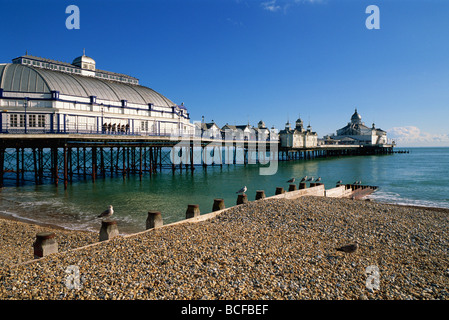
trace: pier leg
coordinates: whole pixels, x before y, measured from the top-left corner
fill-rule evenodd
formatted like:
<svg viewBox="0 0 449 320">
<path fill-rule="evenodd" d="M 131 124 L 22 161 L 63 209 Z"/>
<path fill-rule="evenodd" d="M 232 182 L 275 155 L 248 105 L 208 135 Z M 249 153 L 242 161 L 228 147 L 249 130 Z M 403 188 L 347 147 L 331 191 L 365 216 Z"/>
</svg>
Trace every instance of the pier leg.
<svg viewBox="0 0 449 320">
<path fill-rule="evenodd" d="M 4 158 L 5 148 L 0 148 L 0 187 L 1 189 L 4 185 Z"/>
<path fill-rule="evenodd" d="M 68 164 L 67 151 L 67 147 L 66 144 L 63 148 L 63 152 L 64 168 L 64 187 L 65 191 L 67 189 L 68 181 Z"/>
<path fill-rule="evenodd" d="M 34 174 L 35 185 L 36 184 L 37 186 L 38 182 L 38 172 L 37 153 L 36 148 L 34 148 L 32 149 L 33 157 Z"/>
<path fill-rule="evenodd" d="M 91 149 L 92 155 L 92 180 L 94 183 L 96 179 L 97 167 L 97 149 L 98 148 L 94 147 Z"/>
</svg>

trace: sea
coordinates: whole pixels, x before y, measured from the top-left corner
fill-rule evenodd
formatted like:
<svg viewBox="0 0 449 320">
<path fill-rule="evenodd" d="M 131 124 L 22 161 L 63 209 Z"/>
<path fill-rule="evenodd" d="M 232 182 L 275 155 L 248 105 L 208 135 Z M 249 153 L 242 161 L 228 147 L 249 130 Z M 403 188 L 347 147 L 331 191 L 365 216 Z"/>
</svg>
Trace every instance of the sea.
<svg viewBox="0 0 449 320">
<path fill-rule="evenodd" d="M 260 164 L 209 166 L 205 169 L 199 166 L 191 174 L 190 170 L 177 171 L 173 174 L 171 170 L 162 171 L 152 175 L 146 174 L 140 179 L 138 175 L 130 175 L 125 179 L 118 177 L 99 178 L 94 182 L 89 179 L 70 183 L 65 191 L 63 185 L 55 186 L 51 184 L 38 185 L 10 186 L 0 189 L 0 215 L 16 218 L 29 222 L 56 225 L 67 229 L 78 230 L 99 231 L 102 221 L 96 217 L 110 205 L 114 206 L 114 216 L 120 232 L 124 234 L 137 232 L 145 230 L 145 222 L 149 211 L 156 210 L 161 212 L 165 225 L 185 219 L 185 212 L 189 204 L 198 204 L 201 214 L 211 212 L 214 199 L 219 198 L 224 199 L 226 208 L 235 205 L 237 198 L 237 191 L 246 185 L 248 200 L 255 200 L 256 190 L 264 190 L 267 197 L 275 194 L 276 187 L 283 187 L 288 190 L 288 180 L 292 177 L 296 178 L 296 185 L 303 176 L 320 178 L 326 189 L 334 188 L 337 181 L 342 180 L 344 184 L 359 181 L 363 184 L 378 186 L 378 190 L 369 197 L 374 201 L 386 203 L 433 207 L 449 208 L 449 148 L 395 148 L 407 152 L 382 155 L 329 157 L 307 160 L 279 161 L 276 173 L 272 175 L 260 175 Z"/>
</svg>

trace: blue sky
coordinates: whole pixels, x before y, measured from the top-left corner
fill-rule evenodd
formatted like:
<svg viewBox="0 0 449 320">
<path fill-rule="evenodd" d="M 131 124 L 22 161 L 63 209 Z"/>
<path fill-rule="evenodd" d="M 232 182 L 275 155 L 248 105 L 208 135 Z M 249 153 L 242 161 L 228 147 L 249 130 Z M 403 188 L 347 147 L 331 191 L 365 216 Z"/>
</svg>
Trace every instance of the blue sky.
<svg viewBox="0 0 449 320">
<path fill-rule="evenodd" d="M 218 125 L 250 123 L 254 125 L 261 119 L 270 127 L 283 128 L 287 119 L 292 123 L 300 116 L 321 137 L 345 126 L 356 107 L 367 125 L 374 123 L 398 141 L 400 146 L 449 145 L 449 1 L 439 0 L 402 1 L 398 0 L 214 0 L 86 1 L 10 1 L 0 0 L 0 27 L 2 31 L 0 62 L 4 63 L 25 53 L 62 61 L 70 62 L 86 49 L 86 54 L 96 60 L 99 69 L 125 73 L 139 78 L 141 84 L 155 89 L 179 104 L 185 102 L 193 121 L 200 121 L 203 115 L 208 122 L 214 120 Z M 72 3 L 80 8 L 80 30 L 68 30 L 65 25 L 66 17 L 65 9 Z M 364 11 L 368 5 L 377 5 L 380 10 L 380 30 L 367 30 L 365 22 L 369 15 Z"/>
</svg>

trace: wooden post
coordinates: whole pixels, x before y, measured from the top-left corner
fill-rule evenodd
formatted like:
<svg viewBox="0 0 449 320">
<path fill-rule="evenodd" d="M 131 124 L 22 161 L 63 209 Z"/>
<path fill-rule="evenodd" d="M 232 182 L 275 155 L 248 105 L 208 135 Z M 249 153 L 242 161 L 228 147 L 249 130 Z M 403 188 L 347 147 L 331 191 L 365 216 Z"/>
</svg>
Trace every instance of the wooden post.
<svg viewBox="0 0 449 320">
<path fill-rule="evenodd" d="M 213 208 L 212 206 L 212 211 L 216 211 L 220 210 L 225 209 L 224 199 L 220 199 L 221 198 L 217 199 L 214 199 Z"/>
<path fill-rule="evenodd" d="M 306 182 L 301 182 L 300 181 L 299 186 L 300 191 L 302 189 L 306 189 L 307 187 L 307 186 Z"/>
<path fill-rule="evenodd" d="M 257 190 L 256 193 L 255 200 L 265 199 L 263 198 L 265 198 L 265 194 L 264 190 Z"/>
<path fill-rule="evenodd" d="M 290 192 L 291 191 L 295 191 L 297 188 L 296 184 L 290 184 L 289 187 L 288 191 Z"/>
<path fill-rule="evenodd" d="M 162 219 L 161 212 L 157 211 L 148 211 L 148 214 L 146 222 L 146 230 L 151 229 L 159 227 L 163 225 L 163 221 Z"/>
<path fill-rule="evenodd" d="M 57 242 L 55 238 L 55 233 L 49 232 L 41 232 L 36 235 L 36 239 L 34 243 L 33 244 L 34 254 L 34 258 L 40 258 L 48 255 L 53 253 L 57 253 L 58 251 L 58 246 Z"/>
<path fill-rule="evenodd" d="M 276 187 L 276 190 L 275 195 L 277 195 L 285 193 L 285 191 L 283 187 Z"/>
<path fill-rule="evenodd" d="M 187 219 L 199 216 L 200 214 L 200 212 L 199 205 L 195 204 L 190 204 L 187 209 L 186 212 L 186 219 Z"/>
<path fill-rule="evenodd" d="M 248 203 L 247 195 L 245 194 L 239 194 L 237 200 L 236 204 L 238 205 Z"/>
<path fill-rule="evenodd" d="M 119 232 L 117 226 L 117 222 L 113 220 L 103 220 L 101 226 L 99 237 L 99 241 L 103 241 L 111 239 L 118 236 Z"/>
</svg>

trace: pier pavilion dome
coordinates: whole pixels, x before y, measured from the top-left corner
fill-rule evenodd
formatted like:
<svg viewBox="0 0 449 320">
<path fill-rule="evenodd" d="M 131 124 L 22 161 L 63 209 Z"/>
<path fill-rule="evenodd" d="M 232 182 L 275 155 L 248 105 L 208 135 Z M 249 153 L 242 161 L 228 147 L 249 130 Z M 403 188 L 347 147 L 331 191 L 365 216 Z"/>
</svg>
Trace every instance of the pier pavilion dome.
<svg viewBox="0 0 449 320">
<path fill-rule="evenodd" d="M 112 128 L 127 127 L 130 134 L 170 135 L 175 132 L 179 134 L 188 134 L 195 131 L 185 104 L 178 105 L 160 93 L 148 87 L 140 85 L 138 79 L 124 74 L 96 69 L 96 60 L 83 54 L 69 63 L 33 56 L 27 54 L 12 60 L 12 63 L 0 63 L 0 113 L 0 133 L 29 131 L 41 132 L 78 132 L 101 133 Z"/>
<path fill-rule="evenodd" d="M 362 124 L 362 119 L 361 115 L 357 112 L 357 109 L 355 109 L 355 111 L 353 115 L 351 117 L 351 123 L 356 124 Z"/>
<path fill-rule="evenodd" d="M 144 86 L 128 84 L 114 81 L 105 80 L 95 77 L 88 77 L 76 74 L 72 74 L 53 70 L 51 70 L 14 63 L 0 65 L 0 87 L 4 92 L 8 91 L 22 93 L 44 93 L 59 92 L 59 95 L 87 98 L 94 96 L 98 99 L 113 102 L 120 102 L 125 100 L 129 103 L 133 103 L 145 105 L 151 104 L 156 106 L 169 107 L 177 106 L 176 104 L 166 97 L 150 88 Z"/>
</svg>

